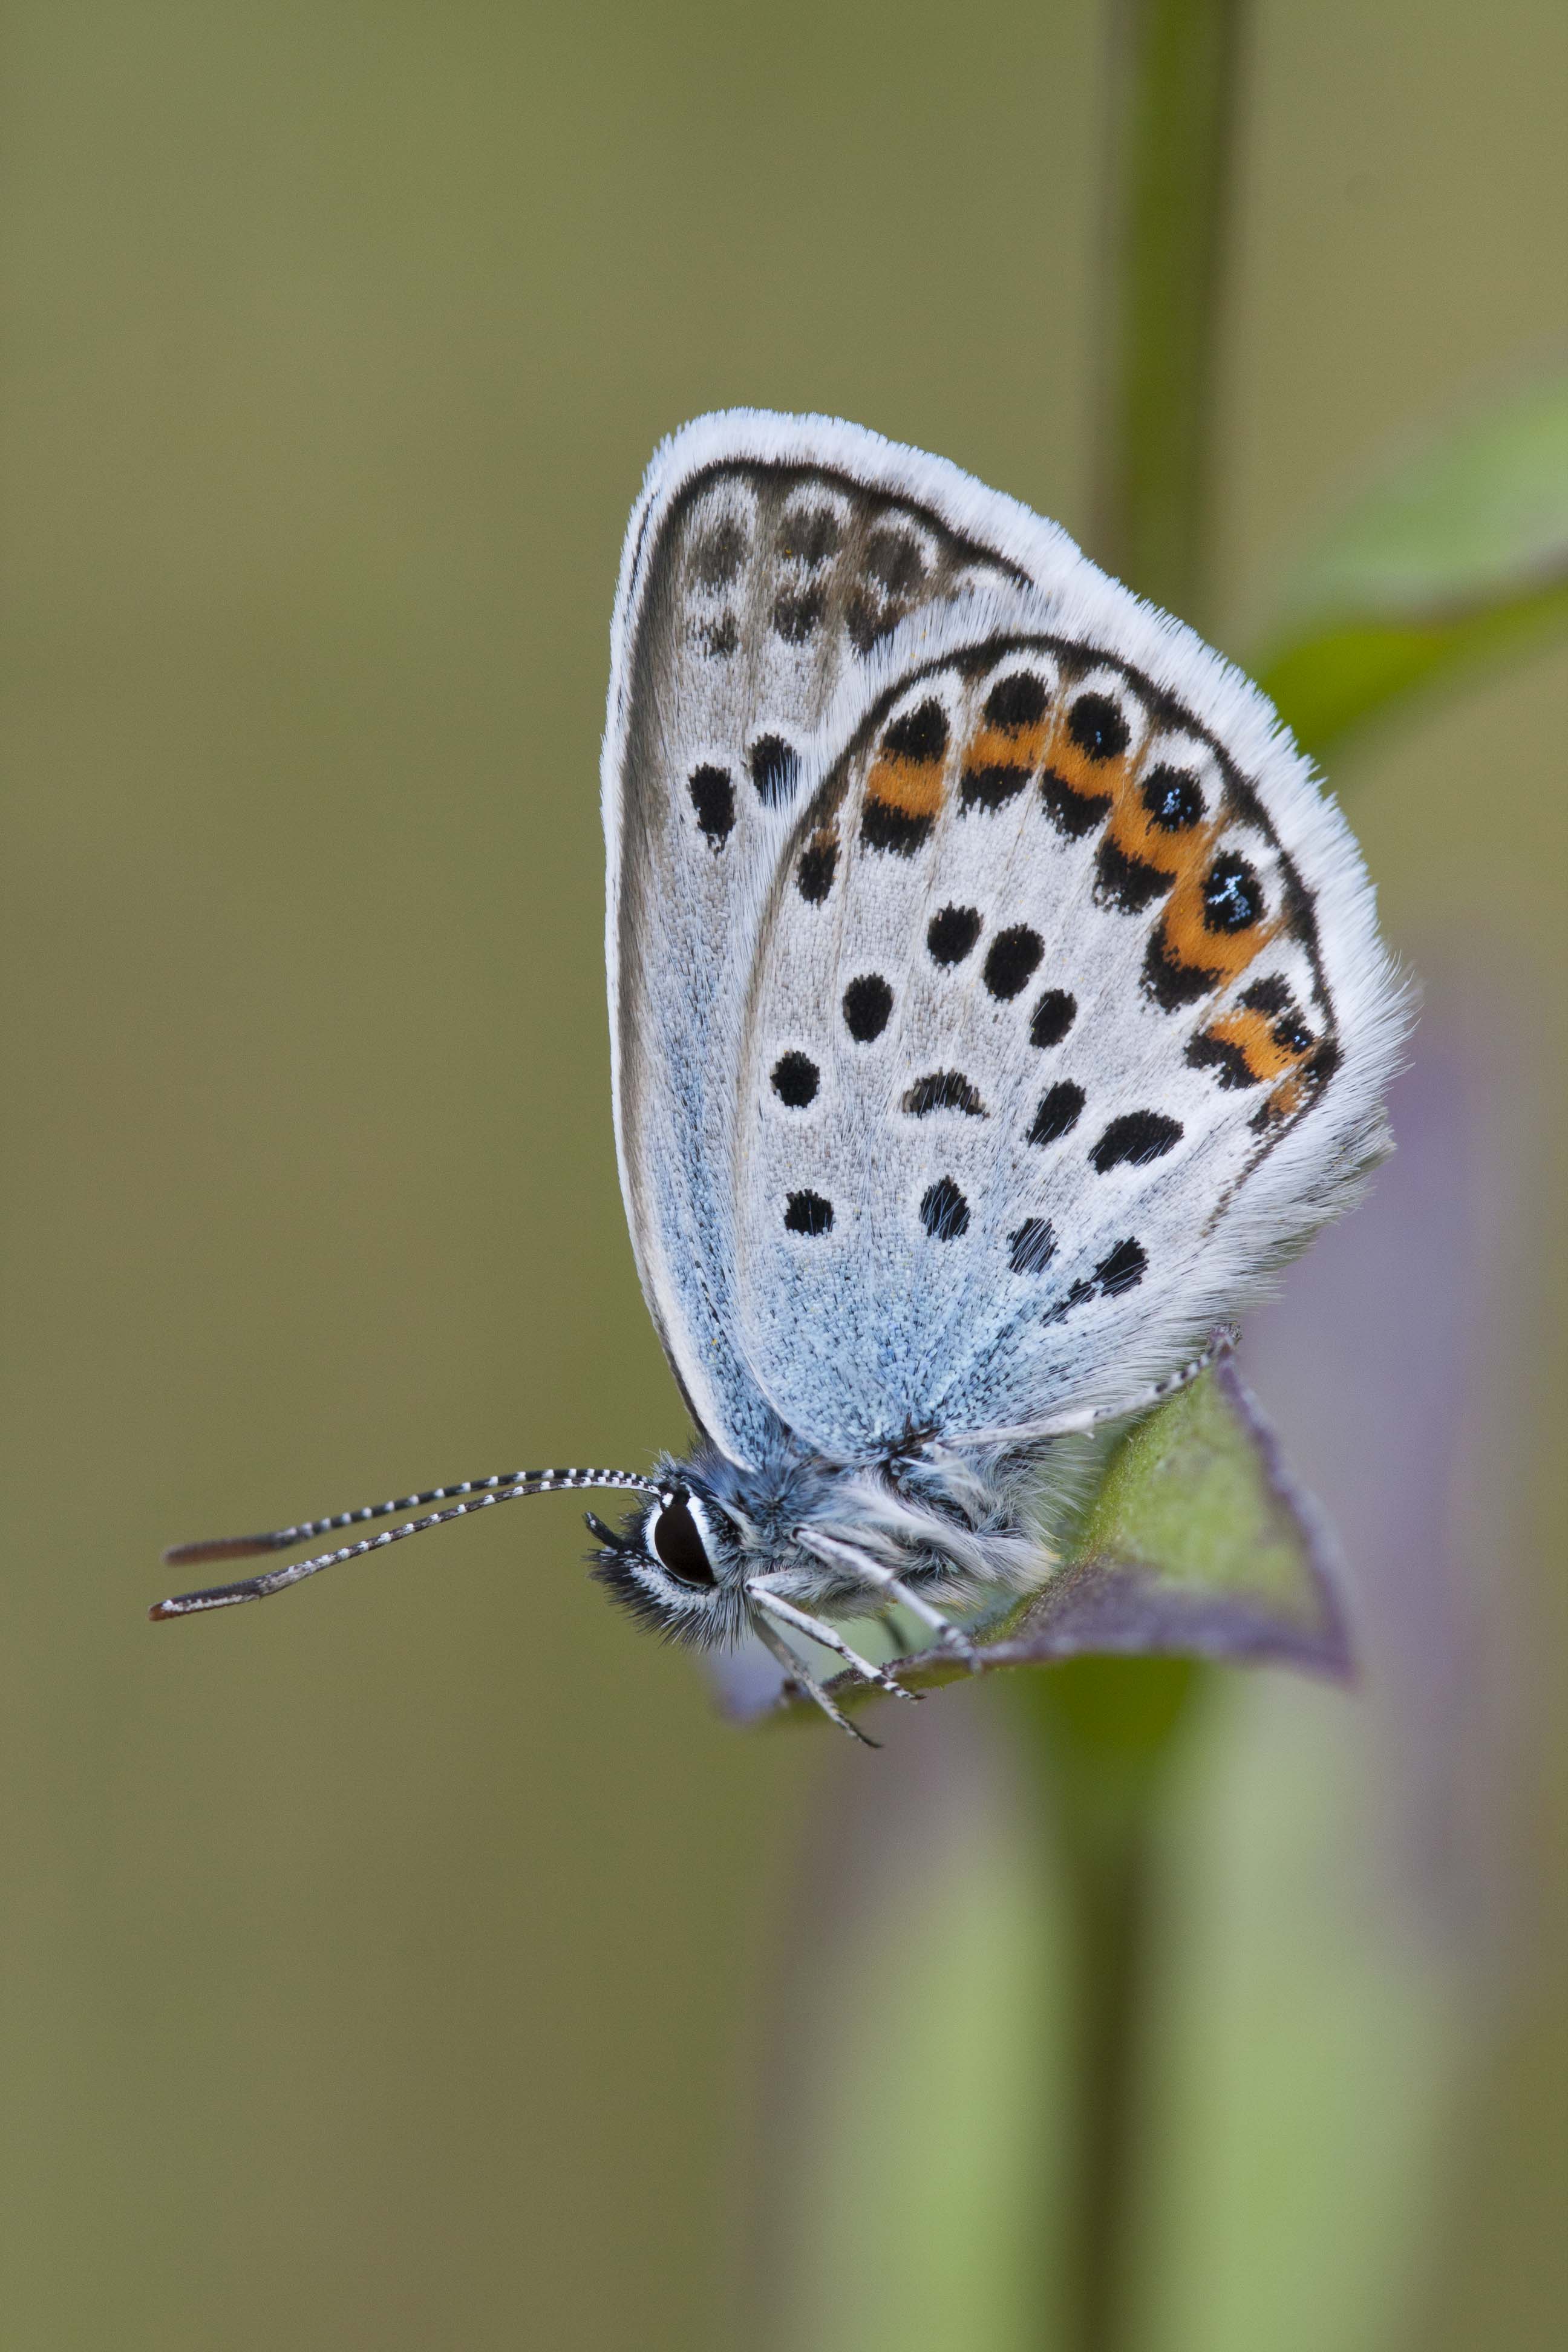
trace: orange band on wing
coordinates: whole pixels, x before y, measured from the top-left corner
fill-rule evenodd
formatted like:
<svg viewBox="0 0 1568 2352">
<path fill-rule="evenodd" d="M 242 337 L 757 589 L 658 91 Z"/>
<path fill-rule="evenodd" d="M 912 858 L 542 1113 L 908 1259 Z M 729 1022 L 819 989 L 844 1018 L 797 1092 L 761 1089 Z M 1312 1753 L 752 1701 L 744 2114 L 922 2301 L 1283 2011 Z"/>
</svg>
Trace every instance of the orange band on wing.
<svg viewBox="0 0 1568 2352">
<path fill-rule="evenodd" d="M 867 794 L 910 818 L 932 818 L 941 813 L 944 792 L 944 761 L 940 758 L 921 761 L 881 753 L 874 760 L 867 780 Z"/>
<path fill-rule="evenodd" d="M 1311 1039 L 1299 1045 L 1281 1043 L 1273 1032 L 1277 1025 L 1265 1012 L 1236 1009 L 1212 1024 L 1205 1034 L 1222 1047 L 1233 1048 L 1245 1063 L 1252 1083 L 1273 1079 L 1296 1067 L 1310 1049 Z"/>
<path fill-rule="evenodd" d="M 1277 925 L 1266 919 L 1235 929 L 1215 929 L 1205 919 L 1206 866 L 1197 865 L 1183 875 L 1168 902 L 1161 928 L 1165 956 L 1172 964 L 1210 975 L 1216 984 L 1235 978 L 1247 969 L 1273 934 Z"/>
</svg>

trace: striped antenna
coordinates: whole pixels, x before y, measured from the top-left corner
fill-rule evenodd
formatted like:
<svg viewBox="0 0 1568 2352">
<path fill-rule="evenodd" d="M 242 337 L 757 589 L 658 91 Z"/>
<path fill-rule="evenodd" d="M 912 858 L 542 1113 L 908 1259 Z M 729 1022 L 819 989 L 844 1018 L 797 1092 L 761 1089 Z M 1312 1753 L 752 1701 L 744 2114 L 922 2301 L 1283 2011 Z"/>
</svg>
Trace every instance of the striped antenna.
<svg viewBox="0 0 1568 2352">
<path fill-rule="evenodd" d="M 618 1488 L 656 1495 L 662 1491 L 656 1483 L 637 1474 L 605 1468 L 552 1468 L 507 1474 L 450 1485 L 256 1535 L 200 1540 L 173 1547 L 163 1555 L 167 1565 L 248 1558 L 291 1548 L 319 1536 L 441 1501 L 450 1505 L 359 1540 L 248 1579 L 163 1600 L 149 1610 L 153 1622 L 264 1598 L 325 1569 L 359 1557 L 404 1538 L 498 1504 L 542 1494 L 581 1488 Z"/>
</svg>

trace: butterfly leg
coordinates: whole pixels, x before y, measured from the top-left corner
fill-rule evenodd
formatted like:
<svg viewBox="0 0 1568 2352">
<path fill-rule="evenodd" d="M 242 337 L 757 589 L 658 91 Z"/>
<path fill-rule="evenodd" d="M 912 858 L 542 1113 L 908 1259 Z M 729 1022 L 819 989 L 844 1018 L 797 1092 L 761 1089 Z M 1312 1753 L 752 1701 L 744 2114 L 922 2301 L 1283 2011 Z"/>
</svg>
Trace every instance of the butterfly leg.
<svg viewBox="0 0 1568 2352">
<path fill-rule="evenodd" d="M 832 1628 L 804 1612 L 755 1580 L 746 1589 L 755 1605 L 774 1618 L 836 1653 L 859 1678 L 892 1695 L 913 1701 L 922 1695 L 908 1689 L 853 1649 Z"/>
<path fill-rule="evenodd" d="M 852 1571 L 882 1593 L 889 1603 L 901 1603 L 936 1635 L 938 1642 L 959 1656 L 972 1672 L 979 1669 L 974 1645 L 923 1595 L 862 1549 L 828 1536 L 801 1529 L 798 1539 L 827 1562 L 848 1566 Z"/>
<path fill-rule="evenodd" d="M 938 1643 L 952 1652 L 972 1672 L 980 1670 L 975 1645 L 914 1587 L 879 1568 L 873 1579 L 886 1593 L 890 1602 L 900 1603 L 936 1636 Z"/>
<path fill-rule="evenodd" d="M 814 1702 L 833 1723 L 857 1741 L 874 1748 L 881 1745 L 842 1713 L 824 1687 L 811 1675 L 774 1627 L 760 1619 L 755 1629 L 787 1676 L 786 1687 L 793 1685 L 803 1696 Z"/>
</svg>

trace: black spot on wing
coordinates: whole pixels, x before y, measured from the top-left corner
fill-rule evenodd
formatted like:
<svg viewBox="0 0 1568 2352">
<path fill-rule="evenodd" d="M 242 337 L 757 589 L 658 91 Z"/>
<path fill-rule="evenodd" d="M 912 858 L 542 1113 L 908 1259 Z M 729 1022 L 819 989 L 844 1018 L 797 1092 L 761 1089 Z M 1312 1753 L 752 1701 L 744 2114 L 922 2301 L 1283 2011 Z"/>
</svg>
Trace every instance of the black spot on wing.
<svg viewBox="0 0 1568 2352">
<path fill-rule="evenodd" d="M 940 1110 L 956 1110 L 971 1117 L 982 1118 L 987 1115 L 976 1087 L 959 1071 L 940 1071 L 922 1076 L 906 1093 L 900 1105 L 904 1113 L 920 1118 Z"/>
<path fill-rule="evenodd" d="M 868 656 L 878 643 L 893 631 L 900 616 L 898 609 L 879 606 L 862 594 L 850 597 L 846 608 L 845 625 L 854 649 L 863 657 Z"/>
<path fill-rule="evenodd" d="M 967 1229 L 970 1220 L 969 1207 L 961 1190 L 951 1177 L 944 1176 L 931 1186 L 922 1197 L 920 1209 L 921 1221 L 928 1236 L 937 1240 L 951 1240 L 961 1236 Z"/>
<path fill-rule="evenodd" d="M 887 981 L 879 974 L 858 976 L 847 986 L 842 1002 L 844 1018 L 851 1034 L 858 1042 L 869 1043 L 881 1034 L 890 1015 L 893 1003 L 893 992 Z"/>
<path fill-rule="evenodd" d="M 1016 926 L 997 933 L 989 950 L 982 971 L 985 985 L 992 996 L 1001 1002 L 1012 1001 L 1028 984 L 1043 956 L 1043 941 L 1039 934 L 1026 926 Z"/>
<path fill-rule="evenodd" d="M 788 645 L 801 645 L 808 640 L 821 622 L 825 608 L 825 595 L 820 588 L 811 588 L 796 593 L 783 592 L 777 596 L 773 608 L 772 621 L 774 633 Z"/>
<path fill-rule="evenodd" d="M 1049 1088 L 1042 1097 L 1027 1133 L 1027 1140 L 1031 1145 L 1043 1146 L 1058 1140 L 1075 1127 L 1084 1108 L 1086 1097 L 1083 1088 L 1073 1082 L 1064 1081 Z"/>
<path fill-rule="evenodd" d="M 866 548 L 865 572 L 890 596 L 907 599 L 924 583 L 925 563 L 919 545 L 907 532 L 883 528 L 872 533 Z"/>
<path fill-rule="evenodd" d="M 1207 1032 L 1200 1032 L 1190 1039 L 1184 1056 L 1190 1067 L 1209 1069 L 1222 1088 L 1236 1090 L 1247 1088 L 1261 1082 L 1261 1075 L 1255 1073 L 1244 1048 L 1234 1040 L 1218 1037 Z"/>
<path fill-rule="evenodd" d="M 782 554 L 798 559 L 809 569 L 816 569 L 837 552 L 842 541 L 842 530 L 834 513 L 823 507 L 785 514 L 780 545 Z"/>
<path fill-rule="evenodd" d="M 1045 992 L 1037 1002 L 1031 1018 L 1029 1035 L 1032 1045 L 1039 1049 L 1050 1048 L 1062 1041 L 1069 1031 L 1077 1013 L 1076 999 L 1067 991 L 1055 989 Z"/>
<path fill-rule="evenodd" d="M 711 590 L 730 584 L 737 576 L 746 552 L 746 534 L 739 522 L 730 518 L 718 523 L 693 544 L 690 560 L 691 575 L 703 587 Z"/>
<path fill-rule="evenodd" d="M 1043 1318 L 1047 1325 L 1059 1324 L 1076 1308 L 1096 1297 L 1119 1297 L 1141 1283 L 1148 1263 L 1146 1254 L 1138 1240 L 1129 1237 L 1117 1244 L 1097 1265 L 1091 1277 L 1078 1279 Z"/>
<path fill-rule="evenodd" d="M 728 772 L 715 765 L 700 765 L 689 779 L 689 793 L 699 827 L 715 850 L 721 847 L 734 825 L 735 812 L 733 785 Z"/>
<path fill-rule="evenodd" d="M 1089 1154 L 1092 1166 L 1101 1174 L 1121 1164 L 1142 1166 L 1149 1164 L 1168 1153 L 1184 1132 L 1180 1121 L 1150 1109 L 1142 1109 L 1112 1118 Z"/>
<path fill-rule="evenodd" d="M 748 769 L 761 802 L 770 809 L 783 806 L 793 797 L 799 781 L 800 759 L 794 748 L 774 733 L 757 738 L 747 755 Z"/>
<path fill-rule="evenodd" d="M 1113 1297 L 1121 1295 L 1140 1284 L 1148 1263 L 1145 1252 L 1135 1239 L 1128 1238 L 1118 1244 L 1096 1267 L 1095 1276 L 1097 1285 L 1104 1296 Z"/>
<path fill-rule="evenodd" d="M 949 719 L 942 703 L 932 697 L 889 725 L 880 740 L 883 751 L 891 756 L 925 763 L 943 758 L 949 736 Z"/>
<path fill-rule="evenodd" d="M 932 961 L 943 967 L 951 967 L 964 961 L 973 949 L 982 927 L 982 917 L 977 909 L 950 905 L 942 908 L 932 919 L 928 928 L 927 947 Z"/>
<path fill-rule="evenodd" d="M 1098 762 L 1119 757 L 1127 749 L 1131 730 L 1119 704 L 1102 694 L 1089 693 L 1079 696 L 1068 711 L 1068 730 L 1076 745 L 1089 757 Z"/>
<path fill-rule="evenodd" d="M 929 815 L 911 815 L 874 795 L 868 796 L 863 805 L 861 823 L 861 840 L 868 847 L 911 857 L 931 835 L 934 820 Z"/>
<path fill-rule="evenodd" d="M 1247 929 L 1261 919 L 1266 907 L 1261 878 L 1247 859 L 1235 851 L 1224 851 L 1214 861 L 1205 877 L 1203 888 L 1204 926 L 1211 934 L 1223 935 Z"/>
<path fill-rule="evenodd" d="M 1041 776 L 1040 790 L 1046 812 L 1056 830 L 1065 837 L 1073 841 L 1083 837 L 1106 819 L 1111 805 L 1110 795 L 1076 792 L 1055 770 L 1047 769 Z"/>
<path fill-rule="evenodd" d="M 1207 996 L 1216 985 L 1219 976 L 1215 971 L 1183 962 L 1171 952 L 1162 919 L 1151 938 L 1142 970 L 1142 985 L 1148 995 L 1165 1012 L 1175 1012 Z"/>
<path fill-rule="evenodd" d="M 837 842 L 831 835 L 811 841 L 801 853 L 796 868 L 796 886 L 802 898 L 812 904 L 820 904 L 826 897 L 833 882 L 837 862 Z"/>
<path fill-rule="evenodd" d="M 1010 763 L 964 767 L 960 780 L 960 812 L 964 814 L 976 808 L 993 812 L 1002 807 L 1023 792 L 1029 781 L 1028 767 Z"/>
<path fill-rule="evenodd" d="M 811 1238 L 820 1237 L 832 1230 L 834 1220 L 833 1205 L 821 1195 L 808 1189 L 788 1193 L 784 1222 L 786 1231 Z"/>
<path fill-rule="evenodd" d="M 1102 907 L 1126 913 L 1140 913 L 1172 887 L 1174 877 L 1126 854 L 1110 836 L 1101 841 L 1096 855 L 1094 897 Z"/>
<path fill-rule="evenodd" d="M 1031 1275 L 1044 1271 L 1055 1255 L 1056 1245 L 1053 1229 L 1049 1220 L 1032 1217 L 1009 1235 L 1010 1249 L 1009 1265 L 1014 1274 Z"/>
<path fill-rule="evenodd" d="M 820 1073 L 816 1064 L 803 1052 L 793 1050 L 784 1055 L 775 1065 L 771 1075 L 772 1088 L 778 1098 L 789 1108 L 805 1108 L 814 1100 L 819 1089 Z"/>
<path fill-rule="evenodd" d="M 1194 776 L 1161 763 L 1145 774 L 1140 785 L 1140 797 L 1152 823 L 1162 830 L 1173 833 L 1189 830 L 1202 820 L 1205 814 L 1205 797 Z"/>
<path fill-rule="evenodd" d="M 704 653 L 714 658 L 727 658 L 735 653 L 739 641 L 738 626 L 734 614 L 727 613 L 716 621 L 700 624 L 698 632 L 698 640 Z"/>
<path fill-rule="evenodd" d="M 1016 732 L 1037 724 L 1043 719 L 1048 701 L 1048 692 L 1041 678 L 1026 671 L 1007 677 L 994 684 L 984 706 L 984 715 L 988 724 L 1008 732 Z"/>
<path fill-rule="evenodd" d="M 1289 985 L 1282 976 L 1271 975 L 1254 982 L 1241 993 L 1238 1002 L 1243 1008 L 1268 1015 L 1284 1013 L 1291 1000 Z"/>
</svg>

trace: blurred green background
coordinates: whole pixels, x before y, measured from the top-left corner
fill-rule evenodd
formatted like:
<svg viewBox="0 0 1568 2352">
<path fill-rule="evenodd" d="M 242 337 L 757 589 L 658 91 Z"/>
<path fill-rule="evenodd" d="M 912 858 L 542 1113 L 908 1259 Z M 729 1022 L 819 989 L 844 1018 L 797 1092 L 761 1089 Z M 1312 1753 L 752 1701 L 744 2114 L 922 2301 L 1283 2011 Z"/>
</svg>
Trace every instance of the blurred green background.
<svg viewBox="0 0 1568 2352">
<path fill-rule="evenodd" d="M 619 535 L 654 441 L 690 414 L 731 401 L 836 411 L 944 454 L 1084 533 L 1103 30 L 1092 6 L 418 5 L 24 5 L 10 9 L 4 102 L 5 488 L 5 1617 L 0 1883 L 0 2336 L 18 2347 L 822 2347 L 1010 2344 L 1009 2229 L 1049 2208 L 1041 2083 L 1009 2021 L 1048 2007 L 1049 1939 L 989 1689 L 938 1701 L 879 1759 L 721 1726 L 691 1664 L 635 1637 L 584 1581 L 571 1504 L 486 1519 L 246 1615 L 151 1630 L 163 1543 L 524 1463 L 644 1460 L 683 1423 L 638 1297 L 616 1184 L 607 1096 L 596 761 Z M 1348 1701 L 1265 1676 L 1227 1689 L 1191 1763 L 1163 2126 L 1180 2194 L 1151 2209 L 1160 2345 L 1538 2347 L 1561 2325 L 1568 2086 L 1568 1618 L 1562 1585 L 1564 685 L 1560 652 L 1438 708 L 1342 776 L 1395 941 L 1519 1071 L 1490 1418 L 1468 1559 L 1488 1622 L 1506 1620 L 1514 1754 L 1489 1839 L 1516 1858 L 1507 1958 L 1455 1959 L 1390 1927 L 1379 1867 L 1343 1888 L 1365 1720 Z M 1272 0 L 1250 43 L 1226 385 L 1223 644 L 1255 642 L 1272 561 L 1415 422 L 1510 382 L 1562 348 L 1565 24 L 1555 0 Z M 930 2117 L 989 2082 L 994 2127 L 967 2153 Z M 1235 2119 L 1260 2065 L 1280 2099 L 1262 2122 Z"/>
</svg>

